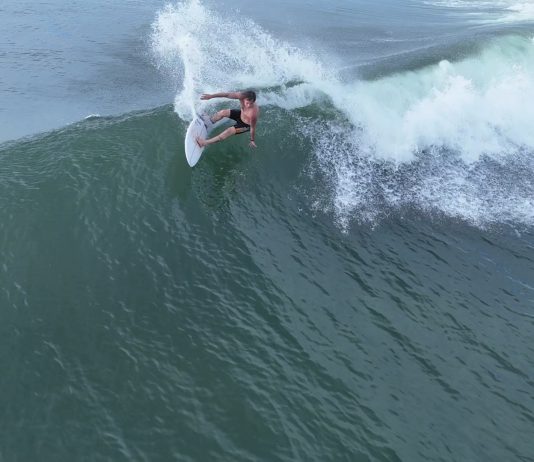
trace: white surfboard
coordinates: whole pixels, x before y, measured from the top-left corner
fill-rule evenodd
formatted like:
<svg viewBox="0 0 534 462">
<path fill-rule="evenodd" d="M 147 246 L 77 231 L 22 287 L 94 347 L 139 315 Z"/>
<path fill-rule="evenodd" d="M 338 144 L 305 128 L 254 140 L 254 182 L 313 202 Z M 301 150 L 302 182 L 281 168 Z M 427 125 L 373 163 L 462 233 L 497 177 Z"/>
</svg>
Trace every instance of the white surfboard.
<svg viewBox="0 0 534 462">
<path fill-rule="evenodd" d="M 185 151 L 188 164 L 192 167 L 197 163 L 201 156 L 204 149 L 204 147 L 200 147 L 196 141 L 196 137 L 200 137 L 206 139 L 210 131 L 219 124 L 214 125 L 207 115 L 203 115 L 195 114 L 194 118 L 188 127 L 185 138 Z"/>
<path fill-rule="evenodd" d="M 191 122 L 187 130 L 185 138 L 185 153 L 188 164 L 192 167 L 197 163 L 201 156 L 204 148 L 199 146 L 196 141 L 196 137 L 207 138 L 207 129 L 203 121 L 197 113 Z"/>
</svg>

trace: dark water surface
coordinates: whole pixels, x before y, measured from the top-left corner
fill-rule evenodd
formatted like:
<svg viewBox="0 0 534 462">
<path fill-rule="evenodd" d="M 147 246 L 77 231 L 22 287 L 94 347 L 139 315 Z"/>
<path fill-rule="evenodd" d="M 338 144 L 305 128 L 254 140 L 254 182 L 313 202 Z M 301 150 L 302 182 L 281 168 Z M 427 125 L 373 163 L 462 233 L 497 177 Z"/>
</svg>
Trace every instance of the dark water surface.
<svg viewBox="0 0 534 462">
<path fill-rule="evenodd" d="M 290 2 L 217 4 L 189 1 L 166 8 L 161 2 L 124 2 L 118 11 L 99 3 L 56 5 L 43 16 L 40 5 L 8 3 L 0 8 L 0 21 L 13 36 L 2 54 L 2 139 L 30 135 L 0 144 L 0 461 L 50 460 L 169 461 L 474 461 L 533 460 L 534 396 L 534 173 L 531 98 L 534 93 L 534 33 L 530 5 L 503 1 L 489 7 L 483 2 Z M 188 168 L 182 146 L 192 107 L 209 112 L 229 102 L 200 106 L 199 92 L 251 86 L 255 82 L 262 110 L 255 151 L 249 151 L 245 135 L 208 148 L 196 168 Z M 23 54 L 33 36 L 72 15 L 84 31 L 101 31 L 101 43 L 74 38 L 53 72 L 51 51 L 42 62 Z M 34 125 L 24 125 L 28 112 L 40 115 Z M 96 65 L 107 78 L 90 74 Z"/>
</svg>

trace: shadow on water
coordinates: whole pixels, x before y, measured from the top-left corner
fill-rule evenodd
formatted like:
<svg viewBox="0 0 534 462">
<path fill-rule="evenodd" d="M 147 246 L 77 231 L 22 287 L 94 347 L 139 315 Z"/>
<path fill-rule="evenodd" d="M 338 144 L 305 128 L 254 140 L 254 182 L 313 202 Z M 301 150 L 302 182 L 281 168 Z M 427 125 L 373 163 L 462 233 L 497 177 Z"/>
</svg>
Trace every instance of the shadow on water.
<svg viewBox="0 0 534 462">
<path fill-rule="evenodd" d="M 172 197 L 176 197 L 181 201 L 188 200 L 191 189 L 191 171 L 185 159 L 185 155 L 182 148 L 178 153 L 171 158 L 167 173 L 166 183 Z"/>
<path fill-rule="evenodd" d="M 228 141 L 224 144 L 213 146 L 210 151 L 206 151 L 203 156 L 205 157 L 191 173 L 191 189 L 195 192 L 197 197 L 201 204 L 212 210 L 217 210 L 226 205 L 228 201 L 235 193 L 240 180 L 244 175 L 246 162 L 244 148 L 240 147 L 237 139 Z"/>
<path fill-rule="evenodd" d="M 225 205 L 236 189 L 239 179 L 243 177 L 246 164 L 245 160 L 246 152 L 237 139 L 227 141 L 211 147 L 204 152 L 202 157 L 198 164 L 192 168 L 187 164 L 183 147 L 179 147 L 177 154 L 173 157 L 168 172 L 168 183 L 172 195 L 177 197 L 180 202 L 184 202 L 194 198 L 198 200 L 202 205 L 214 211 L 218 210 Z"/>
</svg>

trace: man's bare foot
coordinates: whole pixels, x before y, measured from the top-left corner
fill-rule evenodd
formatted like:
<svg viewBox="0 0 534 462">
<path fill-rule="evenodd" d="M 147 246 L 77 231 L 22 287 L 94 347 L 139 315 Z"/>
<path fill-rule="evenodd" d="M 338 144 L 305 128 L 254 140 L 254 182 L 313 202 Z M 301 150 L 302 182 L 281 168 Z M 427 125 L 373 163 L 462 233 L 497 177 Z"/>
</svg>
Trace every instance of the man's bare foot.
<svg viewBox="0 0 534 462">
<path fill-rule="evenodd" d="M 197 144 L 201 147 L 207 146 L 205 145 L 207 144 L 205 140 L 199 137 L 197 137 L 196 140 Z"/>
</svg>

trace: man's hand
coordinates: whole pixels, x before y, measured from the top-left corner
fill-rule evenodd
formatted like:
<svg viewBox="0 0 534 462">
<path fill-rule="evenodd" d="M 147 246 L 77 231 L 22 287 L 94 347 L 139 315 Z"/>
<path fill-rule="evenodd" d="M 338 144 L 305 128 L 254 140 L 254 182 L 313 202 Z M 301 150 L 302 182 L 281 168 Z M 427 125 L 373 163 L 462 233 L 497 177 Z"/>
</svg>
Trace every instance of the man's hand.
<svg viewBox="0 0 534 462">
<path fill-rule="evenodd" d="M 249 147 L 253 148 L 257 148 L 257 146 L 254 141 L 251 140 L 249 144 Z"/>
<path fill-rule="evenodd" d="M 203 100 L 208 100 L 213 98 L 213 95 L 209 94 L 205 94 L 201 95 L 200 99 Z"/>
</svg>

